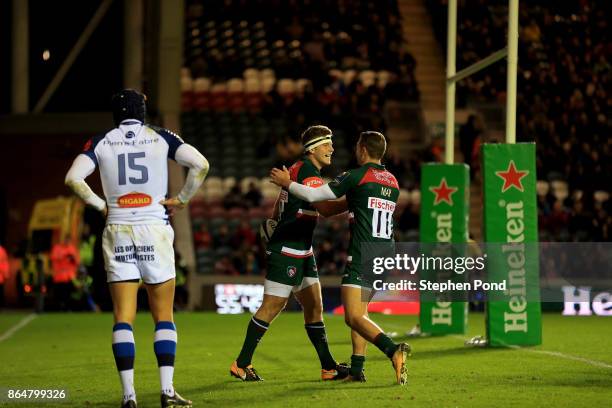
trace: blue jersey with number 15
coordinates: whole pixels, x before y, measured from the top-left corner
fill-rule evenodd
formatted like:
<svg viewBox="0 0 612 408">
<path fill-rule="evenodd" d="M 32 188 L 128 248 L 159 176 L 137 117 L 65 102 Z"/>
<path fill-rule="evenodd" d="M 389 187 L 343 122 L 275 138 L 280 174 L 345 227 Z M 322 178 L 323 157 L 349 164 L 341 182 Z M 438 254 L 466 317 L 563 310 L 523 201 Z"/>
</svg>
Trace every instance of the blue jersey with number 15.
<svg viewBox="0 0 612 408">
<path fill-rule="evenodd" d="M 179 136 L 165 129 L 142 124 L 134 120 L 126 120 L 118 127 L 101 136 L 92 138 L 85 146 L 83 153 L 92 159 L 99 168 L 103 189 L 108 211 L 107 224 L 166 224 L 168 219 L 165 208 L 159 202 L 166 198 L 168 190 L 168 158 L 174 159 L 176 150 L 183 142 Z"/>
</svg>

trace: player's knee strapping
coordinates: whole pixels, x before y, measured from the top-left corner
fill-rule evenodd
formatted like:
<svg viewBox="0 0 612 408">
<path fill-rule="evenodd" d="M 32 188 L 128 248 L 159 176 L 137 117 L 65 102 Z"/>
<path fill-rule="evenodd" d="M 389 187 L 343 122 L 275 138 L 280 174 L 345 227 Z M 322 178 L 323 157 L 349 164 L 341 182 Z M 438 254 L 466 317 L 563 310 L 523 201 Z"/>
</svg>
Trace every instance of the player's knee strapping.
<svg viewBox="0 0 612 408">
<path fill-rule="evenodd" d="M 135 345 L 132 327 L 127 323 L 118 323 L 113 326 L 112 347 L 115 360 L 118 371 L 133 370 L 135 354 Z"/>
</svg>

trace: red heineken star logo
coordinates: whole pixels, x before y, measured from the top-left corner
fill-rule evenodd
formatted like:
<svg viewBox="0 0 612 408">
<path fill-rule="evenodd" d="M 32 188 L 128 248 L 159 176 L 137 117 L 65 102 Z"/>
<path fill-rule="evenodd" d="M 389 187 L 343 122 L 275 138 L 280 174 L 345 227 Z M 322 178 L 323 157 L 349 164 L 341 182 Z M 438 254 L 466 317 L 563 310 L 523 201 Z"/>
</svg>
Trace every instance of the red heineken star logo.
<svg viewBox="0 0 612 408">
<path fill-rule="evenodd" d="M 435 194 L 434 205 L 437 205 L 443 201 L 447 203 L 452 206 L 453 204 L 452 198 L 452 194 L 456 192 L 459 189 L 456 187 L 449 187 L 444 177 L 441 181 L 438 187 L 430 187 L 429 190 Z"/>
<path fill-rule="evenodd" d="M 524 189 L 521 180 L 523 178 L 529 174 L 529 170 L 518 171 L 513 160 L 511 160 L 508 167 L 507 171 L 498 171 L 494 173 L 505 181 L 502 188 L 502 193 L 513 187 L 522 192 L 524 191 Z"/>
</svg>

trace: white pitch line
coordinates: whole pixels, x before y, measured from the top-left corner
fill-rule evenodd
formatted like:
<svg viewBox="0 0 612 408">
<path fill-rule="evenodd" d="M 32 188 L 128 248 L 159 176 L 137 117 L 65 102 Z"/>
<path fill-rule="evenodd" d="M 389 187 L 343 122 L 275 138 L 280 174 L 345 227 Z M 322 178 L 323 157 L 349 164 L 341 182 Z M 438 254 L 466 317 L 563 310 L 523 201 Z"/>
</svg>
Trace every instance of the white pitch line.
<svg viewBox="0 0 612 408">
<path fill-rule="evenodd" d="M 588 359 L 581 357 L 563 353 L 554 351 L 535 349 L 523 348 L 519 346 L 508 346 L 513 349 L 517 349 L 528 352 L 548 355 L 552 356 L 585 363 L 591 365 L 598 367 L 612 369 L 612 365 L 601 361 Z"/>
<path fill-rule="evenodd" d="M 24 327 L 28 324 L 35 318 L 38 316 L 34 313 L 32 313 L 21 319 L 18 323 L 11 327 L 4 333 L 0 336 L 0 342 L 1 342 L 8 339 L 13 335 L 19 330 Z"/>
<path fill-rule="evenodd" d="M 507 345 L 505 347 L 522 351 L 534 353 L 542 354 L 565 359 L 570 360 L 582 362 L 593 366 L 603 368 L 612 369 L 612 364 L 601 361 L 588 359 L 583 357 L 577 356 L 572 355 L 554 351 L 526 348 L 514 345 Z M 407 328 L 392 324 L 387 324 L 384 326 L 397 330 L 404 330 Z M 452 337 L 460 339 L 463 341 L 470 339 L 464 337 L 460 335 L 451 335 Z"/>
<path fill-rule="evenodd" d="M 583 357 L 566 354 L 561 352 L 545 350 L 528 348 L 515 345 L 507 345 L 502 347 L 528 352 L 547 355 L 565 359 L 570 360 L 582 362 L 591 365 L 602 368 L 612 369 L 612 365 L 602 361 L 588 359 Z M 470 339 L 459 335 L 453 335 L 453 337 L 459 338 L 465 341 Z"/>
</svg>

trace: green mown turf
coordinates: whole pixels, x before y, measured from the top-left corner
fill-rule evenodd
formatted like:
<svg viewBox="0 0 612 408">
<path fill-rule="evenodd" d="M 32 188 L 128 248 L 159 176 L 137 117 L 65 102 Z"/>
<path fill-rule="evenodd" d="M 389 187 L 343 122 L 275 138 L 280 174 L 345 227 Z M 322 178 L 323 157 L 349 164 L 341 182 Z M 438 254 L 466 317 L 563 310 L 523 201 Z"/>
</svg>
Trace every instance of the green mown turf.
<svg viewBox="0 0 612 408">
<path fill-rule="evenodd" d="M 387 359 L 373 346 L 369 347 L 366 369 L 368 382 L 364 384 L 322 383 L 317 359 L 305 333 L 300 313 L 285 313 L 275 321 L 259 346 L 253 362 L 266 381 L 261 383 L 244 383 L 230 377 L 227 370 L 240 349 L 249 315 L 225 316 L 200 313 L 176 315 L 179 339 L 175 384 L 178 391 L 199 406 L 374 407 L 384 406 L 437 407 L 612 407 L 612 320 L 605 318 L 544 315 L 544 345 L 526 350 L 465 348 L 462 336 L 412 339 L 414 353 L 409 362 L 410 378 L 407 387 L 394 386 L 394 374 Z M 63 388 L 68 390 L 70 401 L 65 403 L 21 403 L 17 406 L 119 407 L 120 387 L 110 347 L 112 317 L 108 314 L 47 314 L 38 317 L 10 338 L 0 343 L 0 387 L 22 388 Z M 135 325 L 136 349 L 136 388 L 140 407 L 159 407 L 159 383 L 152 343 L 153 325 L 148 315 L 140 314 Z M 347 361 L 351 353 L 349 334 L 340 316 L 326 316 L 326 322 L 332 351 L 338 360 Z M 386 330 L 404 332 L 416 322 L 415 317 L 372 315 Z M 483 315 L 473 314 L 470 318 L 470 330 L 466 337 L 484 333 Z M 602 362 L 602 367 L 533 350 L 545 350 Z M 3 332 L 25 315 L 0 314 L 0 327 Z"/>
<path fill-rule="evenodd" d="M 27 313 L 19 312 L 0 312 L 0 336 L 26 316 L 27 316 Z"/>
</svg>

